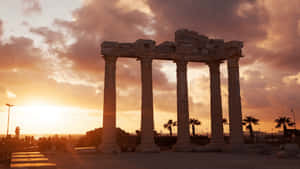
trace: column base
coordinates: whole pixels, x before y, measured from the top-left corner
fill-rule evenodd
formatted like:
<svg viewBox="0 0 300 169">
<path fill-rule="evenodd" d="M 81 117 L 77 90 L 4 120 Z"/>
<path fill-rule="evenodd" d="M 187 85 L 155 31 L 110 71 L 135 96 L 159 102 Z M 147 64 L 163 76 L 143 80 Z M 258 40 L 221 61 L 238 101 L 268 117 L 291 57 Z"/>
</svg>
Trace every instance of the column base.
<svg viewBox="0 0 300 169">
<path fill-rule="evenodd" d="M 210 142 L 210 143 L 205 146 L 207 149 L 215 152 L 219 152 L 223 150 L 225 143 L 224 141 L 224 137 L 219 137 L 215 138 L 212 138 Z"/>
<path fill-rule="evenodd" d="M 241 138 L 234 139 L 230 138 L 230 144 L 237 145 L 243 145 L 244 144 L 244 140 L 242 136 Z"/>
<path fill-rule="evenodd" d="M 173 149 L 172 147 L 173 151 L 178 152 L 192 152 L 194 148 L 194 146 L 193 145 L 189 143 L 183 144 L 176 143 L 173 147 Z"/>
<path fill-rule="evenodd" d="M 151 153 L 158 153 L 160 152 L 160 148 L 155 144 L 141 144 L 137 146 L 136 151 L 136 152 Z"/>
<path fill-rule="evenodd" d="M 219 152 L 223 151 L 223 149 L 225 145 L 224 143 L 209 143 L 209 144 L 205 146 L 207 150 L 209 150 L 211 152 Z"/>
<path fill-rule="evenodd" d="M 222 152 L 225 145 L 226 144 L 220 144 L 210 143 L 212 144 L 208 144 L 204 146 L 195 146 L 193 149 L 194 152 Z"/>
<path fill-rule="evenodd" d="M 223 145 L 225 143 L 224 138 L 225 137 L 222 137 L 218 138 L 211 138 L 209 144 L 218 145 Z"/>
<path fill-rule="evenodd" d="M 223 151 L 235 153 L 243 153 L 248 152 L 248 147 L 244 144 L 229 144 L 225 146 L 224 145 Z"/>
<path fill-rule="evenodd" d="M 107 144 L 102 144 L 97 147 L 97 150 L 103 153 L 120 153 L 121 151 L 118 145 L 116 144 L 109 144 L 105 143 Z"/>
</svg>

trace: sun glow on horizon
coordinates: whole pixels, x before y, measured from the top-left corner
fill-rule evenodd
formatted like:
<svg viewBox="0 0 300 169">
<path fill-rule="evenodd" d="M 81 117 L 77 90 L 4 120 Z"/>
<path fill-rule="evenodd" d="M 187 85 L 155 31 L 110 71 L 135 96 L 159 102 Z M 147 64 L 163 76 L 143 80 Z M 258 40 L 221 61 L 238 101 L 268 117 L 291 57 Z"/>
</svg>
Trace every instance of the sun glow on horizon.
<svg viewBox="0 0 300 169">
<path fill-rule="evenodd" d="M 32 102 L 34 103 L 30 104 L 20 107 L 22 108 L 22 112 L 27 113 L 25 114 L 29 116 L 25 116 L 29 118 L 25 119 L 33 122 L 37 122 L 46 125 L 50 124 L 51 125 L 55 125 L 55 123 L 59 123 L 63 121 L 63 107 L 58 106 L 45 103 L 41 102 Z"/>
<path fill-rule="evenodd" d="M 101 126 L 102 123 L 101 112 L 98 108 L 89 108 L 76 105 L 65 105 L 54 103 L 50 101 L 46 100 L 28 100 L 28 101 L 24 103 L 15 103 L 13 108 L 11 110 L 10 116 L 9 133 L 13 135 L 16 127 L 19 126 L 21 129 L 21 134 L 32 134 L 36 135 L 53 134 L 83 134 L 88 131 Z M 7 127 L 7 108 L 3 107 L 0 114 L 1 119 L 0 126 L 0 133 L 5 135 Z"/>
<path fill-rule="evenodd" d="M 45 102 L 39 101 L 33 101 L 27 104 L 15 106 L 11 115 L 12 122 L 11 127 L 12 125 L 10 133 L 11 132 L 12 133 L 14 129 L 13 125 L 20 126 L 23 131 L 23 132 L 28 133 L 50 133 L 49 134 L 58 132 L 59 134 L 61 129 L 57 126 L 62 126 L 64 123 L 64 111 L 63 107 Z"/>
</svg>

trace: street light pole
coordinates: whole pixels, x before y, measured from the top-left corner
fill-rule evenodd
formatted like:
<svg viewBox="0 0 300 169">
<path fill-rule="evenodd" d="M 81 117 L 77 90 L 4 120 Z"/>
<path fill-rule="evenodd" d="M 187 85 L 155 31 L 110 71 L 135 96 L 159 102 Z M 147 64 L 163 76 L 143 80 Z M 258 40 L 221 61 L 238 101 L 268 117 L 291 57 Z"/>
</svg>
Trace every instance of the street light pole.
<svg viewBox="0 0 300 169">
<path fill-rule="evenodd" d="M 8 105 L 8 115 L 7 128 L 7 136 L 6 134 L 7 138 L 9 133 L 9 129 L 10 115 L 10 108 L 14 106 L 15 105 L 10 104 L 6 104 L 7 107 Z"/>
<path fill-rule="evenodd" d="M 294 125 L 295 131 L 297 129 L 296 124 L 296 115 L 294 110 L 292 108 L 291 111 L 293 114 L 294 121 Z"/>
</svg>

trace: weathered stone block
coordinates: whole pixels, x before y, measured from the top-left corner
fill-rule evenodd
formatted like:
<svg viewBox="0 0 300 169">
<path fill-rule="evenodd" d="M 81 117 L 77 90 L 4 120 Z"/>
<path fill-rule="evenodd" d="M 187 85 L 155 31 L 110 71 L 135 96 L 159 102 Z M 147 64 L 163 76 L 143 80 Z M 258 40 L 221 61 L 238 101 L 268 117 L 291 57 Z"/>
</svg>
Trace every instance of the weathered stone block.
<svg viewBox="0 0 300 169">
<path fill-rule="evenodd" d="M 132 57 L 136 56 L 137 50 L 136 52 L 135 43 L 119 43 L 118 51 L 119 55 L 119 56 L 128 57 Z"/>
<path fill-rule="evenodd" d="M 156 45 L 155 52 L 158 53 L 174 53 L 176 51 L 176 47 L 174 42 L 166 41 L 162 43 L 157 46 Z"/>
<path fill-rule="evenodd" d="M 176 44 L 182 44 L 188 43 L 192 44 L 195 48 L 204 48 L 206 44 L 208 41 L 208 37 L 207 37 L 203 35 L 199 35 L 197 32 L 188 30 L 186 29 L 181 29 L 175 32 L 175 40 Z"/>
<path fill-rule="evenodd" d="M 137 49 L 141 49 L 145 50 L 148 49 L 146 50 L 150 49 L 154 49 L 155 47 L 156 42 L 152 40 L 138 39 L 137 41 L 136 39 L 135 45 Z"/>
<path fill-rule="evenodd" d="M 177 42 L 181 41 L 185 41 L 194 40 L 198 38 L 198 36 L 199 36 L 197 32 L 185 29 L 180 29 L 176 31 L 175 34 L 175 41 Z"/>
<path fill-rule="evenodd" d="M 177 44 L 176 47 L 176 54 L 178 55 L 185 56 L 183 57 L 189 56 L 200 55 L 201 51 L 197 48 L 195 48 L 193 44 L 189 43 L 180 43 L 182 44 Z"/>
<path fill-rule="evenodd" d="M 243 42 L 241 41 L 230 41 L 225 43 L 225 48 L 243 48 Z"/>
<path fill-rule="evenodd" d="M 227 58 L 233 57 L 237 56 L 242 57 L 242 50 L 239 48 L 228 48 L 230 49 L 225 49 L 225 54 Z"/>
<path fill-rule="evenodd" d="M 115 55 L 118 49 L 118 44 L 119 46 L 118 42 L 108 41 L 104 41 L 101 45 L 101 53 L 104 55 L 110 56 Z"/>
<path fill-rule="evenodd" d="M 152 40 L 148 40 L 140 39 L 135 42 L 135 47 L 137 56 L 145 56 L 152 55 L 154 51 L 156 42 Z"/>
<path fill-rule="evenodd" d="M 162 43 L 155 47 L 154 51 L 155 55 L 158 59 L 165 59 L 170 60 L 174 54 L 176 50 L 176 47 L 174 42 L 166 41 Z"/>
<path fill-rule="evenodd" d="M 211 49 L 224 48 L 225 47 L 224 40 L 222 39 L 210 39 L 206 45 L 206 48 Z"/>
<path fill-rule="evenodd" d="M 134 48 L 135 47 L 134 43 L 119 43 L 119 49 L 124 49 L 128 50 Z"/>
</svg>

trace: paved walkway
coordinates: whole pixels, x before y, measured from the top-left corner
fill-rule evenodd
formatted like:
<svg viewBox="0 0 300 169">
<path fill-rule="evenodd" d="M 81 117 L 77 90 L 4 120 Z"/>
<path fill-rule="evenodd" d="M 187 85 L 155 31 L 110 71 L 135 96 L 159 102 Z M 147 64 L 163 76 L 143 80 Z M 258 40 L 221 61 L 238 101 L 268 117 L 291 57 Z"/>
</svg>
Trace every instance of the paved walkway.
<svg viewBox="0 0 300 169">
<path fill-rule="evenodd" d="M 274 155 L 243 154 L 217 153 L 187 153 L 165 152 L 151 154 L 135 153 L 124 153 L 108 155 L 94 152 L 87 153 L 54 153 L 47 155 L 49 159 L 57 164 L 57 168 L 62 169 L 300 169 L 300 159 L 279 159 Z"/>
<path fill-rule="evenodd" d="M 13 169 L 56 169 L 56 164 L 54 163 L 50 163 L 46 157 L 42 154 L 39 152 L 16 152 L 12 154 L 11 158 L 11 162 L 10 167 Z"/>
</svg>

